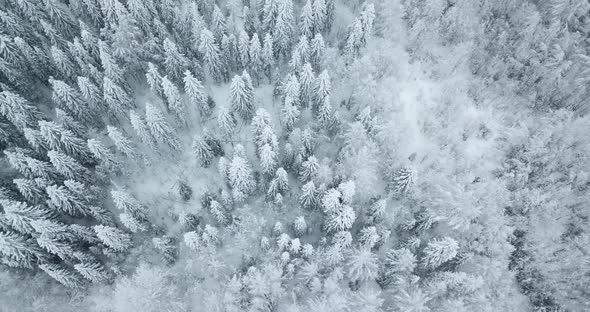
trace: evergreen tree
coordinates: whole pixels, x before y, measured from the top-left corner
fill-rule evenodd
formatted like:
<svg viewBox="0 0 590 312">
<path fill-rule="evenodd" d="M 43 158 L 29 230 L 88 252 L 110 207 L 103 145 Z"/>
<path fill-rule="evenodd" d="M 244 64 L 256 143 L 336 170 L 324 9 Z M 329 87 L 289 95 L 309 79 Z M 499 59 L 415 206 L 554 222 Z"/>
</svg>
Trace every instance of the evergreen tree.
<svg viewBox="0 0 590 312">
<path fill-rule="evenodd" d="M 317 206 L 318 202 L 318 198 L 317 191 L 315 185 L 313 181 L 310 181 L 303 185 L 303 186 L 301 190 L 302 193 L 300 197 L 300 202 L 303 207 L 307 209 L 311 209 Z"/>
<path fill-rule="evenodd" d="M 101 64 L 104 70 L 104 76 L 109 79 L 118 84 L 124 84 L 124 72 L 122 68 L 116 61 L 112 55 L 110 48 L 107 43 L 99 40 L 98 43 L 98 47 Z"/>
<path fill-rule="evenodd" d="M 191 72 L 187 70 L 184 74 L 184 89 L 189 98 L 191 104 L 195 105 L 203 116 L 208 116 L 211 114 L 211 110 L 207 102 L 207 97 L 205 93 L 204 88 L 200 80 L 194 77 Z"/>
<path fill-rule="evenodd" d="M 89 78 L 80 76 L 77 79 L 77 84 L 81 94 L 83 98 L 88 104 L 89 109 L 97 116 L 100 114 L 107 112 L 99 87 L 92 82 Z"/>
<path fill-rule="evenodd" d="M 21 149 L 17 149 L 13 151 L 5 150 L 4 149 L 4 153 L 6 156 L 8 161 L 12 167 L 20 172 L 24 175 L 26 176 L 30 176 L 31 175 L 30 170 L 27 163 L 25 155 Z"/>
<path fill-rule="evenodd" d="M 53 91 L 52 96 L 53 101 L 59 106 L 71 112 L 80 120 L 86 121 L 90 121 L 91 117 L 88 109 L 82 98 L 81 94 L 79 93 L 73 88 L 62 81 L 50 78 L 49 81 L 52 86 Z"/>
<path fill-rule="evenodd" d="M 245 29 L 251 33 L 261 29 L 261 22 L 259 18 L 259 14 L 261 11 L 260 0 L 254 0 L 250 2 L 250 7 L 244 6 L 242 15 L 245 16 Z"/>
<path fill-rule="evenodd" d="M 196 135 L 193 140 L 192 147 L 195 154 L 201 166 L 206 168 L 209 167 L 214 157 L 213 151 L 211 147 L 202 136 Z"/>
<path fill-rule="evenodd" d="M 130 110 L 130 121 L 132 126 L 135 131 L 137 136 L 139 137 L 141 141 L 151 147 L 154 147 L 156 142 L 151 133 L 144 119 L 133 110 Z"/>
<path fill-rule="evenodd" d="M 180 120 L 182 124 L 187 124 L 185 117 L 186 112 L 179 92 L 177 87 L 168 79 L 168 75 L 162 78 L 162 87 L 164 95 L 165 95 L 168 106 L 175 114 L 178 120 Z"/>
<path fill-rule="evenodd" d="M 267 144 L 274 150 L 278 150 L 278 140 L 274 130 L 274 127 L 272 123 L 270 114 L 263 108 L 258 108 L 256 114 L 252 120 L 252 124 L 255 143 L 259 150 L 263 145 Z"/>
<path fill-rule="evenodd" d="M 191 27 L 190 31 L 191 33 L 190 39 L 193 47 L 198 47 L 200 43 L 201 32 L 206 28 L 206 24 L 204 18 L 198 8 L 196 3 L 191 3 L 189 8 L 191 17 L 190 25 Z"/>
<path fill-rule="evenodd" d="M 378 234 L 377 229 L 375 226 L 370 226 L 362 229 L 360 233 L 359 240 L 363 246 L 369 249 L 371 249 L 376 246 L 380 239 L 380 235 Z"/>
<path fill-rule="evenodd" d="M 173 237 L 167 236 L 157 237 L 152 238 L 152 242 L 154 246 L 163 256 L 167 263 L 171 264 L 175 262 L 176 258 L 176 250 L 175 241 Z"/>
<path fill-rule="evenodd" d="M 300 19 L 299 28 L 300 32 L 303 36 L 310 37 L 314 34 L 315 20 L 315 16 L 312 5 L 314 1 L 310 0 L 307 0 L 301 11 L 301 15 Z"/>
<path fill-rule="evenodd" d="M 199 244 L 200 239 L 199 234 L 193 231 L 189 231 L 191 232 L 186 232 L 183 236 L 184 243 L 191 249 L 195 251 L 199 250 L 200 242 Z"/>
<path fill-rule="evenodd" d="M 298 217 L 297 217 L 293 224 L 293 228 L 296 235 L 299 237 L 305 234 L 307 230 L 307 224 L 305 220 L 304 216 L 300 216 Z"/>
<path fill-rule="evenodd" d="M 71 260 L 74 256 L 75 252 L 73 248 L 66 242 L 55 239 L 53 239 L 43 235 L 42 235 L 36 239 L 38 245 L 44 249 L 50 254 L 57 256 L 64 261 Z"/>
<path fill-rule="evenodd" d="M 352 204 L 354 196 L 355 196 L 356 192 L 356 184 L 351 180 L 344 182 L 339 185 L 338 188 L 341 194 L 341 199 L 344 204 Z"/>
<path fill-rule="evenodd" d="M 161 97 L 163 96 L 162 83 L 162 77 L 159 73 L 157 67 L 153 63 L 149 62 L 148 63 L 148 70 L 146 73 L 146 78 L 151 90 L 157 95 Z"/>
<path fill-rule="evenodd" d="M 394 297 L 396 302 L 395 305 L 399 311 L 409 311 L 424 312 L 432 310 L 426 305 L 430 299 L 421 289 L 415 287 L 409 290 L 402 289 L 399 294 Z"/>
<path fill-rule="evenodd" d="M 110 110 L 111 110 L 114 117 L 118 119 L 126 117 L 125 110 L 131 108 L 135 106 L 133 101 L 131 97 L 127 93 L 127 92 L 118 85 L 112 80 L 108 77 L 105 76 L 103 80 L 103 97 Z"/>
<path fill-rule="evenodd" d="M 24 21 L 19 17 L 12 12 L 8 11 L 0 10 L 0 22 L 4 28 L 7 34 L 13 37 L 19 36 L 21 34 L 26 34 L 27 30 Z"/>
<path fill-rule="evenodd" d="M 331 84 L 330 77 L 326 69 L 318 76 L 317 83 L 315 93 L 315 97 L 316 105 L 318 106 L 325 101 L 325 98 L 331 94 Z"/>
<path fill-rule="evenodd" d="M 262 11 L 262 19 L 263 26 L 266 31 L 270 31 L 273 30 L 276 24 L 279 7 L 278 6 L 278 0 L 264 0 L 264 3 Z"/>
<path fill-rule="evenodd" d="M 209 207 L 210 212 L 218 223 L 221 225 L 226 225 L 229 221 L 228 217 L 227 217 L 223 207 L 220 203 L 214 200 L 211 202 L 210 209 Z"/>
<path fill-rule="evenodd" d="M 79 136 L 83 134 L 85 130 L 85 128 L 78 122 L 66 112 L 56 107 L 55 112 L 55 122 L 56 122 L 64 128 L 72 132 L 74 135 Z"/>
<path fill-rule="evenodd" d="M 40 219 L 31 221 L 31 225 L 35 230 L 38 233 L 44 236 L 60 240 L 74 241 L 76 239 L 69 230 L 67 225 L 58 221 L 54 221 L 47 219 Z"/>
<path fill-rule="evenodd" d="M 389 185 L 392 190 L 397 194 L 403 194 L 411 192 L 413 186 L 415 182 L 415 174 L 412 169 L 408 168 L 401 168 L 394 174 Z"/>
<path fill-rule="evenodd" d="M 169 39 L 165 38 L 163 44 L 165 55 L 164 65 L 167 74 L 173 81 L 178 82 L 182 81 L 182 76 L 185 71 L 189 68 L 189 61 L 186 56 L 179 51 L 177 45 Z"/>
<path fill-rule="evenodd" d="M 83 45 L 90 54 L 94 59 L 99 59 L 100 55 L 98 43 L 99 41 L 97 37 L 93 34 L 91 30 L 84 22 L 80 20 L 79 22 L 80 30 L 80 35 Z"/>
<path fill-rule="evenodd" d="M 6 117 L 13 125 L 20 129 L 33 126 L 41 116 L 37 108 L 28 103 L 26 100 L 17 94 L 9 91 L 2 91 L 0 94 L 0 113 Z"/>
<path fill-rule="evenodd" d="M 293 17 L 293 5 L 292 0 L 277 0 L 278 12 L 276 24 L 273 33 L 276 41 L 277 49 L 278 53 L 282 55 L 287 55 L 290 50 L 291 40 L 293 32 L 293 26 L 294 22 Z"/>
<path fill-rule="evenodd" d="M 88 139 L 87 144 L 88 148 L 95 158 L 101 161 L 108 168 L 113 169 L 119 166 L 113 153 L 100 141 L 96 139 Z"/>
<path fill-rule="evenodd" d="M 47 145 L 44 140 L 39 130 L 35 130 L 30 128 L 24 128 L 23 131 L 24 136 L 27 141 L 32 148 L 37 152 L 41 152 L 47 149 Z"/>
<path fill-rule="evenodd" d="M 319 34 L 326 29 L 327 16 L 328 10 L 326 0 L 314 0 L 312 7 L 314 17 L 313 24 L 314 33 Z"/>
<path fill-rule="evenodd" d="M 217 39 L 220 39 L 225 34 L 226 30 L 226 21 L 225 17 L 220 8 L 216 5 L 215 4 L 214 8 L 211 21 L 211 30 Z"/>
<path fill-rule="evenodd" d="M 457 254 L 459 246 L 457 242 L 453 239 L 449 237 L 445 237 L 441 239 L 435 239 L 429 242 L 427 246 L 424 249 L 424 256 L 422 260 L 423 265 L 428 268 L 436 268 L 442 264 L 454 258 Z"/>
<path fill-rule="evenodd" d="M 219 244 L 219 230 L 215 227 L 212 226 L 208 224 L 206 224 L 202 234 L 202 240 L 205 244 L 206 245 L 213 246 Z"/>
<path fill-rule="evenodd" d="M 310 58 L 311 62 L 315 69 L 319 70 L 322 66 L 324 62 L 324 58 L 325 52 L 326 47 L 324 39 L 321 33 L 316 33 L 314 37 L 311 41 L 310 48 Z"/>
<path fill-rule="evenodd" d="M 373 26 L 375 18 L 375 8 L 373 3 L 365 3 L 364 6 L 362 13 L 361 11 L 360 19 L 362 24 L 363 30 L 363 37 L 362 42 L 366 42 L 369 37 L 372 36 L 373 32 Z"/>
<path fill-rule="evenodd" d="M 12 179 L 20 194 L 28 201 L 32 203 L 39 203 L 44 197 L 44 189 L 39 183 L 32 179 L 21 178 Z M 6 212 L 6 207 L 5 210 Z"/>
<path fill-rule="evenodd" d="M 336 1 L 337 0 L 326 0 L 326 16 L 325 27 L 324 31 L 330 31 L 334 22 L 335 17 Z"/>
<path fill-rule="evenodd" d="M 156 16 L 155 15 L 151 22 L 152 24 L 152 32 L 155 34 L 153 35 L 159 39 L 161 39 L 166 38 L 168 34 L 167 28 L 164 24 L 161 19 Z"/>
<path fill-rule="evenodd" d="M 39 267 L 42 270 L 54 279 L 63 285 L 69 288 L 77 288 L 81 287 L 81 281 L 79 277 L 72 271 L 61 265 L 57 264 L 40 264 Z"/>
<path fill-rule="evenodd" d="M 146 122 L 149 128 L 151 133 L 157 142 L 161 144 L 163 143 L 167 144 L 171 147 L 176 150 L 180 150 L 180 143 L 177 138 L 175 130 L 171 127 L 165 119 L 161 112 L 155 107 L 148 103 L 146 105 Z"/>
<path fill-rule="evenodd" d="M 284 103 L 283 109 L 281 111 L 281 117 L 283 124 L 284 122 L 285 127 L 288 131 L 292 130 L 296 121 L 298 120 L 300 113 L 300 112 L 297 106 L 293 104 L 293 98 L 289 97 L 286 97 Z"/>
<path fill-rule="evenodd" d="M 129 235 L 116 228 L 108 226 L 102 225 L 95 225 L 93 228 L 96 233 L 97 237 L 108 247 L 116 251 L 124 251 L 129 248 L 132 244 L 131 239 Z"/>
<path fill-rule="evenodd" d="M 249 68 L 250 60 L 249 49 L 250 51 L 250 39 L 248 33 L 247 33 L 243 30 L 242 30 L 239 35 L 238 40 L 238 47 L 239 57 L 241 68 L 245 70 Z"/>
<path fill-rule="evenodd" d="M 26 60 L 29 64 L 28 66 L 38 79 L 42 81 L 47 81 L 49 73 L 51 72 L 51 64 L 46 54 L 38 47 L 34 47 L 30 45 L 22 38 L 17 36 L 25 36 L 26 31 L 19 31 L 14 39 L 14 43 L 18 48 Z"/>
<path fill-rule="evenodd" d="M 221 42 L 221 46 L 222 62 L 226 68 L 223 72 L 225 81 L 229 81 L 229 73 L 236 70 L 238 66 L 237 65 L 236 58 L 239 54 L 237 49 L 237 45 L 235 35 L 231 34 L 232 35 L 223 35 Z"/>
<path fill-rule="evenodd" d="M 225 107 L 221 107 L 218 112 L 217 121 L 218 125 L 222 132 L 225 137 L 227 138 L 231 137 L 232 134 L 235 128 L 237 123 L 236 119 L 234 115 L 230 110 Z"/>
<path fill-rule="evenodd" d="M 54 177 L 54 172 L 51 166 L 48 162 L 39 160 L 31 157 L 25 157 L 26 164 L 27 166 L 27 170 L 24 174 L 29 177 L 36 177 L 40 178 L 47 179 Z"/>
<path fill-rule="evenodd" d="M 287 77 L 285 82 L 282 87 L 285 99 L 285 102 L 289 102 L 291 104 L 297 106 L 301 106 L 299 101 L 301 96 L 301 85 L 298 80 L 296 75 L 290 73 Z"/>
<path fill-rule="evenodd" d="M 303 67 L 300 73 L 300 78 L 301 102 L 304 107 L 310 106 L 309 104 L 313 98 L 314 92 L 315 82 L 316 78 L 312 67 L 310 63 L 306 63 Z"/>
<path fill-rule="evenodd" d="M 201 32 L 199 50 L 204 56 L 204 60 L 206 68 L 209 74 L 215 81 L 220 82 L 222 79 L 222 71 L 223 65 L 221 62 L 221 55 L 218 44 L 215 41 L 213 34 L 209 30 L 205 29 Z"/>
<path fill-rule="evenodd" d="M 123 134 L 120 130 L 115 127 L 111 126 L 107 126 L 107 130 L 109 138 L 114 142 L 117 149 L 127 157 L 134 161 L 137 157 L 137 150 L 133 145 L 130 139 Z"/>
<path fill-rule="evenodd" d="M 296 72 L 300 72 L 305 64 L 309 61 L 309 57 L 310 51 L 309 42 L 308 38 L 303 34 L 300 38 L 298 43 L 293 50 L 291 59 L 289 65 L 292 71 Z"/>
<path fill-rule="evenodd" d="M 383 199 L 376 201 L 371 207 L 367 213 L 367 224 L 377 224 L 382 221 L 385 216 L 385 214 L 387 206 L 387 201 L 386 199 Z"/>
<path fill-rule="evenodd" d="M 256 81 L 260 81 L 261 76 L 263 72 L 264 63 L 263 62 L 263 53 L 262 48 L 258 34 L 254 33 L 250 42 L 249 50 L 250 62 L 249 66 L 250 70 Z"/>
<path fill-rule="evenodd" d="M 51 213 L 39 206 L 34 207 L 30 206 L 23 202 L 3 199 L 0 202 L 4 210 L 3 218 L 5 222 L 11 226 L 11 228 L 23 234 L 34 234 L 34 229 L 31 224 L 32 221 L 40 219 L 44 219 L 52 217 Z M 31 193 L 37 191 L 36 184 L 32 190 L 30 189 L 24 189 L 27 190 L 31 190 Z M 28 194 L 30 198 L 33 196 L 39 196 L 36 194 Z M 21 183 L 21 187 L 19 190 L 23 188 Z M 38 195 L 42 195 L 42 193 Z"/>
<path fill-rule="evenodd" d="M 262 145 L 259 150 L 260 158 L 261 163 L 260 163 L 263 173 L 268 174 L 272 173 L 274 171 L 275 167 L 277 164 L 277 155 L 276 153 L 271 146 L 267 143 L 263 145 Z"/>
<path fill-rule="evenodd" d="M 74 64 L 70 56 L 63 51 L 55 45 L 51 47 L 51 56 L 54 65 L 60 75 L 60 77 L 67 80 L 71 78 L 76 73 L 77 69 Z"/>
<path fill-rule="evenodd" d="M 240 155 L 234 155 L 229 165 L 228 170 L 228 178 L 233 194 L 235 200 L 240 201 L 242 200 L 254 190 L 255 186 L 255 181 L 253 177 L 253 173 L 250 165 L 244 157 Z"/>
<path fill-rule="evenodd" d="M 360 18 L 356 18 L 354 22 L 351 27 L 351 29 L 345 44 L 344 51 L 345 55 L 350 59 L 353 59 L 359 56 L 360 50 L 364 45 L 363 39 L 365 38 L 363 26 L 362 22 Z"/>
<path fill-rule="evenodd" d="M 65 41 L 62 36 L 59 35 L 57 31 L 48 21 L 44 19 L 40 19 L 39 24 L 40 22 L 43 33 L 49 40 L 51 44 L 57 46 L 61 46 L 65 45 Z M 23 2 L 25 1 L 20 1 Z"/>
<path fill-rule="evenodd" d="M 341 207 L 342 206 L 341 201 L 341 194 L 339 190 L 331 188 L 333 189 L 330 189 L 323 195 L 322 200 L 322 209 L 325 213 L 329 214 L 337 212 Z"/>
<path fill-rule="evenodd" d="M 119 20 L 120 16 L 127 13 L 127 9 L 117 0 L 99 0 L 98 2 L 100 5 L 103 16 L 105 16 L 105 22 L 111 25 L 115 25 Z"/>
<path fill-rule="evenodd" d="M 62 126 L 51 121 L 39 121 L 39 134 L 45 141 L 49 148 L 61 151 L 73 156 L 81 160 L 85 160 L 89 157 L 87 148 L 84 143 L 84 141 L 77 136 L 71 131 L 66 129 Z"/>
<path fill-rule="evenodd" d="M 79 163 L 73 158 L 67 155 L 55 150 L 51 150 L 46 154 L 49 158 L 51 163 L 58 173 L 70 179 L 74 179 L 85 180 L 87 177 L 87 170 Z"/>
<path fill-rule="evenodd" d="M 2 231 L 0 234 L 0 255 L 2 255 L 2 262 L 13 267 L 32 268 L 36 261 L 43 258 L 42 252 L 36 243 L 31 239 L 11 231 Z"/>
<path fill-rule="evenodd" d="M 82 199 L 67 188 L 63 186 L 52 185 L 46 187 L 46 192 L 49 198 L 47 202 L 51 208 L 52 208 L 72 216 L 81 216 L 88 215 L 88 210 L 85 204 Z"/>
<path fill-rule="evenodd" d="M 364 281 L 373 279 L 377 277 L 378 271 L 378 266 L 377 259 L 376 255 L 371 252 L 370 249 L 364 248 L 352 251 L 348 261 L 349 269 L 348 273 L 352 281 Z"/>
<path fill-rule="evenodd" d="M 137 21 L 139 26 L 144 32 L 149 33 L 151 32 L 151 25 L 150 21 L 152 21 L 153 17 L 153 4 L 149 3 L 152 1 L 130 0 L 127 2 L 127 6 L 132 17 Z M 150 5 L 152 8 L 152 10 L 149 9 Z"/>
<path fill-rule="evenodd" d="M 137 199 L 127 192 L 120 190 L 111 190 L 111 196 L 116 207 L 118 209 L 140 220 L 146 219 L 147 212 L 146 209 Z"/>
<path fill-rule="evenodd" d="M 347 205 L 340 205 L 340 207 L 333 212 L 328 214 L 325 223 L 325 227 L 328 232 L 336 232 L 340 231 L 349 230 L 352 226 L 356 218 L 356 214 L 353 208 Z"/>
<path fill-rule="evenodd" d="M 74 265 L 74 269 L 81 275 L 88 280 L 94 283 L 100 283 L 108 281 L 110 279 L 110 275 L 100 263 L 96 262 L 82 262 Z"/>
<path fill-rule="evenodd" d="M 269 79 L 269 82 L 272 78 L 271 71 L 273 67 L 275 62 L 274 55 L 274 41 L 272 36 L 270 33 L 266 33 L 264 40 L 264 43 L 262 53 L 262 57 L 264 69 L 266 74 Z"/>
<path fill-rule="evenodd" d="M 307 160 L 303 162 L 301 167 L 300 174 L 300 178 L 302 182 L 307 182 L 312 180 L 317 176 L 318 172 L 320 166 L 316 157 L 314 156 L 310 156 Z"/>
<path fill-rule="evenodd" d="M 76 37 L 72 42 L 68 42 L 68 49 L 72 52 L 72 57 L 80 71 L 84 75 L 88 75 L 88 76 L 92 75 L 91 69 L 88 65 L 96 66 L 92 57 L 86 49 L 78 37 Z"/>
<path fill-rule="evenodd" d="M 230 88 L 230 97 L 229 101 L 232 105 L 232 109 L 241 116 L 244 120 L 248 120 L 252 118 L 254 111 L 254 95 L 251 80 L 248 73 L 245 70 L 242 75 L 235 75 L 232 81 Z"/>
<path fill-rule="evenodd" d="M 143 34 L 141 30 L 138 26 L 138 22 L 129 14 L 126 14 L 121 16 L 121 17 L 117 24 L 113 28 L 113 32 L 111 36 L 111 43 L 112 53 L 114 57 L 121 61 L 122 64 L 125 64 L 126 69 L 131 72 L 134 69 L 140 68 L 140 58 L 138 53 L 141 49 L 141 43 Z"/>
<path fill-rule="evenodd" d="M 283 168 L 278 168 L 275 173 L 275 177 L 271 180 L 267 194 L 269 198 L 274 198 L 279 194 L 284 194 L 288 189 L 288 176 L 286 172 Z"/>
<path fill-rule="evenodd" d="M 7 157 L 8 161 L 13 168 L 17 170 L 25 176 L 30 178 L 34 177 L 49 178 L 51 171 L 51 165 L 46 162 L 39 160 L 33 158 L 25 155 L 21 149 L 17 149 L 13 151 L 5 150 L 4 149 L 4 153 Z"/>
<path fill-rule="evenodd" d="M 146 226 L 139 220 L 132 215 L 128 213 L 122 213 L 118 215 L 121 222 L 127 229 L 133 233 L 143 232 L 147 230 Z"/>
</svg>

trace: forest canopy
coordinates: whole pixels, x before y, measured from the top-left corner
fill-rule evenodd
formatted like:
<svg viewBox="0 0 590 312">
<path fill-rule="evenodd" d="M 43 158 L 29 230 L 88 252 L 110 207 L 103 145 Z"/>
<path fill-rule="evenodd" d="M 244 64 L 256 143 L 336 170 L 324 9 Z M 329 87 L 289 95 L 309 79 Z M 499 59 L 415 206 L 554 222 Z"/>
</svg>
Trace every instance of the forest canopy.
<svg viewBox="0 0 590 312">
<path fill-rule="evenodd" d="M 182 312 L 187 311 L 383 312 L 388 311 L 590 311 L 590 138 L 590 40 L 590 3 L 585 0 L 510 1 L 469 0 L 0 0 L 0 311 Z"/>
</svg>

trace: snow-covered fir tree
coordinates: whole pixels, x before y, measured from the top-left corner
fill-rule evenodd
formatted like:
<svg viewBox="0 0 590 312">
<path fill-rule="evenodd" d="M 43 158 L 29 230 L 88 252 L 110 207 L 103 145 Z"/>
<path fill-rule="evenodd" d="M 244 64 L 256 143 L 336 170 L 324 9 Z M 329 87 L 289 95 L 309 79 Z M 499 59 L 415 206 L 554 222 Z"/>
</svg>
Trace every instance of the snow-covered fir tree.
<svg viewBox="0 0 590 312">
<path fill-rule="evenodd" d="M 128 249 L 132 244 L 130 236 L 122 231 L 116 228 L 108 226 L 102 225 L 97 225 L 93 227 L 93 228 L 97 236 L 103 244 L 116 251 L 124 251 Z"/>
<path fill-rule="evenodd" d="M 202 82 L 197 78 L 189 71 L 185 71 L 183 80 L 184 82 L 184 91 L 188 96 L 190 105 L 196 106 L 200 113 L 205 116 L 209 116 L 211 112 L 211 108 L 209 106 L 207 102 L 207 97 Z"/>
<path fill-rule="evenodd" d="M 118 151 L 119 151 L 124 155 L 129 158 L 133 160 L 137 158 L 138 153 L 131 140 L 120 131 L 120 130 L 113 126 L 107 126 L 107 130 L 109 138 L 113 141 Z"/>
<path fill-rule="evenodd" d="M 231 187 L 234 198 L 238 201 L 242 200 L 246 196 L 253 191 L 256 183 L 253 178 L 252 171 L 250 165 L 244 157 L 240 155 L 234 155 L 227 169 L 229 182 Z"/>
<path fill-rule="evenodd" d="M 176 135 L 176 131 L 169 125 L 161 111 L 154 106 L 148 103 L 147 102 L 145 107 L 146 115 L 145 120 L 150 132 L 157 142 L 161 144 L 166 144 L 177 151 L 180 148 L 177 136 Z"/>
<path fill-rule="evenodd" d="M 186 111 L 184 104 L 181 98 L 180 93 L 177 87 L 169 80 L 167 76 L 166 76 L 161 79 L 163 94 L 165 95 L 166 101 L 170 110 L 174 112 L 176 117 L 184 124 L 186 121 L 185 117 Z"/>
<path fill-rule="evenodd" d="M 254 98 L 252 82 L 250 76 L 245 70 L 241 75 L 235 75 L 232 80 L 230 88 L 229 101 L 231 104 L 233 110 L 238 114 L 245 120 L 251 119 L 254 113 L 255 106 L 254 105 Z"/>
<path fill-rule="evenodd" d="M 206 29 L 204 29 L 201 33 L 199 48 L 199 51 L 204 55 L 204 59 L 205 65 L 210 76 L 216 81 L 221 81 L 222 77 L 222 68 L 221 57 L 219 47 L 214 37 L 213 33 Z"/>
</svg>

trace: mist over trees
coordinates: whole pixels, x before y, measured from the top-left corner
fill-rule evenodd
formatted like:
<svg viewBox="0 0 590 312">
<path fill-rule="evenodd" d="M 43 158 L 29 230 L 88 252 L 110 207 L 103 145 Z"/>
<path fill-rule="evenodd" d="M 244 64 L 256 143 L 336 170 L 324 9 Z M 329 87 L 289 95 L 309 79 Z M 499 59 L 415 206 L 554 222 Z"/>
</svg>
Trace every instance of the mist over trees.
<svg viewBox="0 0 590 312">
<path fill-rule="evenodd" d="M 590 311 L 590 197 L 590 142 L 588 138 L 590 102 L 590 5 L 587 1 L 245 0 L 0 0 L 0 311 L 227 311 Z"/>
</svg>

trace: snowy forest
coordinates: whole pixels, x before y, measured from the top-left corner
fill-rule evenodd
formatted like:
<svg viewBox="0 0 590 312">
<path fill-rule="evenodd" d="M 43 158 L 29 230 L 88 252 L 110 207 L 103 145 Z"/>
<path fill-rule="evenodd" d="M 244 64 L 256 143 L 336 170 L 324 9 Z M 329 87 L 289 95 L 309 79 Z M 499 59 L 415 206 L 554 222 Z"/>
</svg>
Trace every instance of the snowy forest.
<svg viewBox="0 0 590 312">
<path fill-rule="evenodd" d="M 590 1 L 581 0 L 0 0 L 0 311 L 69 312 L 263 312 L 590 311 Z"/>
</svg>

